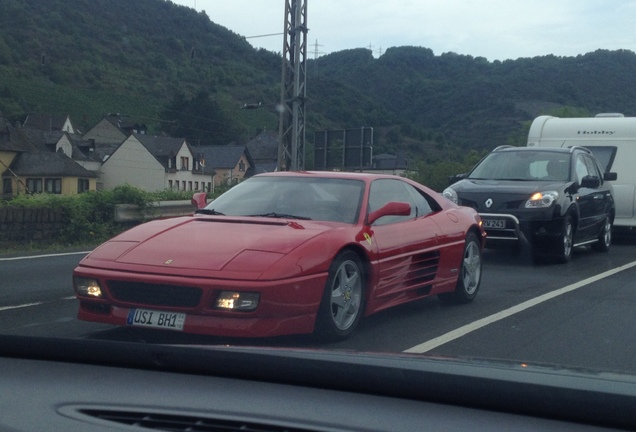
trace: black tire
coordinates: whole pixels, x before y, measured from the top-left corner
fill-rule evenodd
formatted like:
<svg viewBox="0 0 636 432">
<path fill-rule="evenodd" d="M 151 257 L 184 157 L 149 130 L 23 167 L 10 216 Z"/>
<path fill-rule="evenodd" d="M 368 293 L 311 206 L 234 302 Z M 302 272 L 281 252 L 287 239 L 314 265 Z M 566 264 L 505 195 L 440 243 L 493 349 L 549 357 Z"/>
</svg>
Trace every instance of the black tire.
<svg viewBox="0 0 636 432">
<path fill-rule="evenodd" d="M 562 230 L 559 240 L 557 242 L 555 250 L 555 257 L 558 263 L 566 263 L 570 261 L 572 256 L 573 243 L 574 231 L 574 227 L 570 216 L 567 216 L 564 218 Z"/>
<path fill-rule="evenodd" d="M 457 304 L 468 303 L 474 300 L 478 292 L 481 281 L 482 260 L 481 257 L 481 246 L 478 237 L 473 233 L 469 233 L 466 238 L 462 260 L 455 289 L 453 292 L 440 294 L 437 296 L 441 301 L 445 303 Z"/>
<path fill-rule="evenodd" d="M 329 274 L 316 320 L 315 333 L 320 338 L 326 340 L 339 340 L 347 338 L 357 326 L 362 316 L 365 302 L 366 281 L 365 268 L 359 256 L 354 251 L 343 251 L 335 258 L 330 267 Z"/>
<path fill-rule="evenodd" d="M 609 215 L 607 215 L 598 237 L 598 241 L 592 245 L 592 249 L 599 252 L 608 252 L 611 246 L 612 240 L 612 224 L 611 219 Z"/>
</svg>

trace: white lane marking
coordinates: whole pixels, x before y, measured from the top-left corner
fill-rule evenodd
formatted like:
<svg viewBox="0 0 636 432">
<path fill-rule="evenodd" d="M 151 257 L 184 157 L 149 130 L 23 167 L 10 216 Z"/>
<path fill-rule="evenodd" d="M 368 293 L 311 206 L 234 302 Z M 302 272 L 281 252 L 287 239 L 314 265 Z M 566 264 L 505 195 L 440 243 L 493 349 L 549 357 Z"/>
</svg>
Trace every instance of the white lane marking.
<svg viewBox="0 0 636 432">
<path fill-rule="evenodd" d="M 46 254 L 42 255 L 24 256 L 4 258 L 0 258 L 0 261 L 9 261 L 29 259 L 39 258 L 56 257 L 60 256 L 77 255 L 82 254 L 86 255 L 92 251 L 83 251 L 81 252 L 70 252 L 66 253 Z"/>
<path fill-rule="evenodd" d="M 76 297 L 74 296 L 70 296 L 68 297 L 60 298 L 60 299 L 52 301 L 45 301 L 30 303 L 19 305 L 8 306 L 0 307 L 0 312 L 4 311 L 17 309 L 29 307 L 36 306 L 49 303 L 52 303 L 56 301 L 71 300 L 76 299 Z"/>
<path fill-rule="evenodd" d="M 526 301 L 510 308 L 478 320 L 423 343 L 402 351 L 406 353 L 425 353 L 442 345 L 464 336 L 472 332 L 488 325 L 506 318 L 549 300 L 603 279 L 636 266 L 636 261 L 635 261 L 594 276 Z"/>
</svg>

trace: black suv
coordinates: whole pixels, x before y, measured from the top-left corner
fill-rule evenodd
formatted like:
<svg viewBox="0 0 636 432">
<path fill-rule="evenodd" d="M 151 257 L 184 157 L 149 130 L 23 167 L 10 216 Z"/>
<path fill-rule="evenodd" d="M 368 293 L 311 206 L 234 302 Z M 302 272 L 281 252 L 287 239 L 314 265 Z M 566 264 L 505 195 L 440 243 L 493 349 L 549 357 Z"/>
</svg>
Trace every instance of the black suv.
<svg viewBox="0 0 636 432">
<path fill-rule="evenodd" d="M 487 235 L 487 246 L 496 246 L 505 243 L 517 245 L 528 244 L 535 260 L 544 260 L 549 257 L 559 262 L 566 262 L 570 259 L 573 247 L 589 244 L 598 251 L 608 251 L 611 244 L 611 230 L 615 213 L 612 185 L 606 182 L 617 179 L 616 173 L 607 173 L 589 150 L 583 147 L 547 148 L 502 146 L 497 148 L 484 158 L 467 174 L 462 174 L 452 177 L 452 183 L 442 194 L 459 205 L 472 207 L 480 213 Z"/>
</svg>

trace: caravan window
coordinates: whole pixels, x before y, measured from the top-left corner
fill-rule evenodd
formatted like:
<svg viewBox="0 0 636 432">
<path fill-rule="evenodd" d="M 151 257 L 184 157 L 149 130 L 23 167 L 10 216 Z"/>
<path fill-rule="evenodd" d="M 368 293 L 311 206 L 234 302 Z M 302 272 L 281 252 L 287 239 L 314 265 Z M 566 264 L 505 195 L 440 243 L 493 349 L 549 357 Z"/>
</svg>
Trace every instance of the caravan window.
<svg viewBox="0 0 636 432">
<path fill-rule="evenodd" d="M 606 172 L 610 172 L 617 152 L 617 147 L 613 146 L 584 146 L 590 150 L 601 164 L 605 171 Z"/>
</svg>

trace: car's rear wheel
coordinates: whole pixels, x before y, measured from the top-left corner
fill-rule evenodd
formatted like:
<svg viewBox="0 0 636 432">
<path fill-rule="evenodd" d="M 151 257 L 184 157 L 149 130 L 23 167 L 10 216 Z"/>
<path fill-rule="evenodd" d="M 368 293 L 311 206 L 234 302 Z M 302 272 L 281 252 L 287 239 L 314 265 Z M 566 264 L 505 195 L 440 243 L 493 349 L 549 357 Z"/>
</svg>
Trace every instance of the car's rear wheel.
<svg viewBox="0 0 636 432">
<path fill-rule="evenodd" d="M 592 245 L 593 249 L 600 252 L 608 252 L 611 246 L 612 238 L 612 223 L 609 215 L 607 215 L 604 222 L 603 226 L 600 232 L 598 237 L 598 241 Z"/>
<path fill-rule="evenodd" d="M 481 246 L 478 237 L 473 233 L 469 233 L 466 238 L 462 261 L 455 289 L 453 292 L 440 294 L 439 299 L 446 303 L 451 303 L 458 304 L 471 302 L 476 296 L 480 286 L 481 278 L 482 261 L 481 256 Z"/>
<path fill-rule="evenodd" d="M 335 258 L 330 267 L 328 278 L 317 317 L 315 331 L 317 335 L 324 339 L 344 339 L 352 333 L 359 322 L 363 313 L 364 295 L 366 284 L 366 277 L 363 264 L 359 256 L 354 251 L 344 251 Z"/>
</svg>

